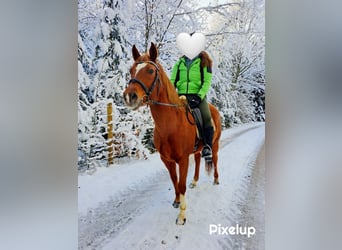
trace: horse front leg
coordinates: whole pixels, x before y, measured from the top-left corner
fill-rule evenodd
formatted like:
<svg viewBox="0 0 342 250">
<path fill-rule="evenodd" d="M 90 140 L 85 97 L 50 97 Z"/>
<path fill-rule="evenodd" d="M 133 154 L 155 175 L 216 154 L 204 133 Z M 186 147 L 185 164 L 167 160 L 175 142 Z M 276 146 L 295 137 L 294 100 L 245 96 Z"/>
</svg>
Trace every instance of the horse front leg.
<svg viewBox="0 0 342 250">
<path fill-rule="evenodd" d="M 180 194 L 180 212 L 176 221 L 176 224 L 180 225 L 184 225 L 186 221 L 185 210 L 186 212 L 186 201 L 185 197 L 186 187 L 187 174 L 188 172 L 189 158 L 190 157 L 186 156 L 179 162 L 179 169 L 180 177 L 178 185 Z"/>
<path fill-rule="evenodd" d="M 190 185 L 188 186 L 191 188 L 193 188 L 197 186 L 197 184 L 199 177 L 200 166 L 201 156 L 200 152 L 196 152 L 194 155 L 195 163 L 195 170 L 194 177 Z"/>
<path fill-rule="evenodd" d="M 173 203 L 173 207 L 178 208 L 179 208 L 180 202 L 180 196 L 179 191 L 178 178 L 176 168 L 176 163 L 173 161 L 167 160 L 165 157 L 161 156 L 161 158 L 165 165 L 168 170 L 169 174 L 173 184 L 175 192 L 175 198 Z"/>
</svg>

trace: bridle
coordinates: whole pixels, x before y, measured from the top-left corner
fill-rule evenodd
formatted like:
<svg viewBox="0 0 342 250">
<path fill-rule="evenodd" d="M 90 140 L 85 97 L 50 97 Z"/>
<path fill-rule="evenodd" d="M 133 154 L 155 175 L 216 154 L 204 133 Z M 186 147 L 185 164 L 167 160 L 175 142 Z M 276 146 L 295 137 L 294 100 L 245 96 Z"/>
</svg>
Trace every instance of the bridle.
<svg viewBox="0 0 342 250">
<path fill-rule="evenodd" d="M 154 65 L 156 69 L 155 77 L 152 84 L 150 88 L 147 88 L 145 84 L 141 81 L 135 78 L 131 78 L 128 84 L 129 85 L 134 83 L 138 83 L 143 89 L 144 90 L 147 97 L 149 99 L 150 96 L 154 89 L 158 80 L 159 83 L 159 78 L 158 71 L 159 73 L 159 68 L 157 64 L 151 61 L 146 61 L 148 62 L 140 62 L 143 63 L 148 63 Z M 138 64 L 140 64 L 139 62 Z"/>
<path fill-rule="evenodd" d="M 159 94 L 159 89 L 160 81 L 158 72 L 160 71 L 158 66 L 155 62 L 151 61 L 145 61 L 140 63 L 148 63 L 153 65 L 156 69 L 155 76 L 152 84 L 150 88 L 149 88 L 141 81 L 135 78 L 131 78 L 129 81 L 128 85 L 136 83 L 140 85 L 144 91 L 146 95 L 145 94 L 146 100 L 145 98 L 144 103 L 152 105 L 157 105 L 175 107 L 181 107 L 184 105 L 165 103 L 159 102 L 151 99 L 150 96 L 152 93 L 158 82 L 157 95 Z"/>
</svg>

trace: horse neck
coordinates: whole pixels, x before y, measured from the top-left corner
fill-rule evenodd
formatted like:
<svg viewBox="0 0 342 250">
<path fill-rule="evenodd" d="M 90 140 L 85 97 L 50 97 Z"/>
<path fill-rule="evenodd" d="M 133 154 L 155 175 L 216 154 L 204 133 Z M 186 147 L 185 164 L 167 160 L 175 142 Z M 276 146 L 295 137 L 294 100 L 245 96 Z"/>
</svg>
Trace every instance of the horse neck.
<svg viewBox="0 0 342 250">
<path fill-rule="evenodd" d="M 178 107 L 181 103 L 178 97 L 177 93 L 171 84 L 172 84 L 166 76 L 164 72 L 161 72 L 160 80 L 159 93 L 157 93 L 158 90 L 153 93 L 155 94 L 151 96 L 151 99 L 156 101 L 162 104 L 158 104 L 154 104 L 150 106 L 151 113 L 155 123 L 156 127 L 167 128 L 170 126 L 166 126 L 171 123 L 176 124 L 174 123 L 180 122 L 184 119 L 185 115 L 184 109 L 182 107 Z M 162 105 L 164 104 L 174 104 L 178 106 L 168 106 Z"/>
</svg>

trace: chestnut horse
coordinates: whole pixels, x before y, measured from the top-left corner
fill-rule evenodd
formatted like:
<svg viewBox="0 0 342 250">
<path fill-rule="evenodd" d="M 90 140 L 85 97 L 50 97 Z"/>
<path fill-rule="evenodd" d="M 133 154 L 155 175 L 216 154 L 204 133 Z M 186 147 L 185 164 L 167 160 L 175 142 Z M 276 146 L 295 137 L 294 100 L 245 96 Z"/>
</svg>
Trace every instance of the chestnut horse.
<svg viewBox="0 0 342 250">
<path fill-rule="evenodd" d="M 194 178 L 191 184 L 192 187 L 196 186 L 199 176 L 200 154 L 203 144 L 199 143 L 195 148 L 195 143 L 197 139 L 196 129 L 193 118 L 188 112 L 188 106 L 178 96 L 177 92 L 164 71 L 161 65 L 157 60 L 158 52 L 155 45 L 152 42 L 148 54 L 140 54 L 135 45 L 132 48 L 134 63 L 130 70 L 131 78 L 128 85 L 123 94 L 124 99 L 126 104 L 130 109 L 135 110 L 145 104 L 149 105 L 155 125 L 154 130 L 154 144 L 163 162 L 168 170 L 174 186 L 176 196 L 173 205 L 176 208 L 180 207 L 180 212 L 176 221 L 177 224 L 184 225 L 186 220 L 185 216 L 186 204 L 185 197 L 186 185 L 189 163 L 189 155 L 194 153 L 196 166 Z M 215 129 L 212 147 L 212 162 L 206 163 L 206 168 L 214 165 L 214 184 L 219 184 L 217 166 L 219 142 L 221 131 L 220 117 L 217 109 L 210 104 L 210 109 Z M 177 175 L 176 163 L 179 167 L 179 179 Z"/>
</svg>

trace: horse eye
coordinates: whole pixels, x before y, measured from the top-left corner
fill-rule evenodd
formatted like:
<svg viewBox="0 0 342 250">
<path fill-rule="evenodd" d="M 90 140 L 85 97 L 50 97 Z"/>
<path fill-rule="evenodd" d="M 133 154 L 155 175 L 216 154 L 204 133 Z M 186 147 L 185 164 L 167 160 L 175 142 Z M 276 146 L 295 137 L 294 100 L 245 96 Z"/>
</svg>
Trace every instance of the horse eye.
<svg viewBox="0 0 342 250">
<path fill-rule="evenodd" d="M 148 72 L 149 74 L 153 74 L 154 72 L 154 70 L 153 69 L 149 69 Z"/>
</svg>

